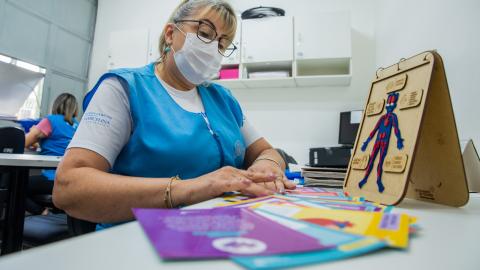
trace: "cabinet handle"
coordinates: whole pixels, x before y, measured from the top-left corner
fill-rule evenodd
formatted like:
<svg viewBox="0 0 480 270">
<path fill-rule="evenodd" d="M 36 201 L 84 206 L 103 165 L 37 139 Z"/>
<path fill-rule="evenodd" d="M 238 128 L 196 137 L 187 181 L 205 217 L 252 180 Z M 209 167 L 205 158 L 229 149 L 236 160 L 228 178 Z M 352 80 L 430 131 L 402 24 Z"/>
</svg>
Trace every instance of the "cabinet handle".
<svg viewBox="0 0 480 270">
<path fill-rule="evenodd" d="M 241 57 L 244 62 L 247 58 L 246 53 L 246 47 L 244 43 L 241 47 Z"/>
<path fill-rule="evenodd" d="M 302 37 L 301 33 L 299 33 L 297 34 L 297 38 L 296 47 L 299 48 L 300 48 L 302 44 Z M 297 56 L 299 56 L 303 55 L 303 53 L 297 53 Z"/>
</svg>

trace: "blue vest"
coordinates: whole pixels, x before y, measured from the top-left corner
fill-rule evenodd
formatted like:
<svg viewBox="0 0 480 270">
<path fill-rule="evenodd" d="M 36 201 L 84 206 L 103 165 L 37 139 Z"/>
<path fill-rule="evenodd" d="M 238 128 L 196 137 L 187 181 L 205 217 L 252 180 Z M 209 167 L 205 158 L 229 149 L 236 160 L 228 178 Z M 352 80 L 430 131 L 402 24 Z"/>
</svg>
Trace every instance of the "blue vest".
<svg viewBox="0 0 480 270">
<path fill-rule="evenodd" d="M 216 170 L 224 166 L 243 167 L 245 148 L 245 143 L 240 129 L 243 124 L 243 114 L 238 103 L 228 90 L 217 84 L 197 87 L 205 110 L 205 114 L 188 112 L 178 105 L 167 92 L 158 80 L 154 73 L 154 63 L 135 69 L 120 69 L 111 71 L 101 77 L 95 86 L 87 95 L 83 104 L 85 109 L 101 82 L 108 77 L 116 76 L 128 88 L 131 116 L 133 121 L 131 137 L 119 154 L 111 170 L 115 174 L 144 177 L 171 177 L 177 175 L 183 179 L 191 179 Z"/>
<path fill-rule="evenodd" d="M 77 128 L 78 124 L 77 120 L 73 119 L 74 124 L 72 125 L 65 121 L 63 115 L 49 115 L 46 117 L 49 121 L 52 129 L 50 136 L 41 140 L 40 142 L 41 150 L 40 154 L 42 155 L 63 156 L 67 147 L 71 140 Z M 50 180 L 54 180 L 55 170 L 43 170 L 42 174 Z"/>
</svg>

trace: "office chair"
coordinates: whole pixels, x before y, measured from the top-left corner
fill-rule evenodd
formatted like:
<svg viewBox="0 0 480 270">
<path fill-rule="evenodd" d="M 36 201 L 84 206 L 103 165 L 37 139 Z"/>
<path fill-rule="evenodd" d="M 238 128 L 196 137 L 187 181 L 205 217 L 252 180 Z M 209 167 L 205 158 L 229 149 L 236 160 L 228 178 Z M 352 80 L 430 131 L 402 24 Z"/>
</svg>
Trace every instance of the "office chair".
<svg viewBox="0 0 480 270">
<path fill-rule="evenodd" d="M 24 153 L 25 139 L 25 135 L 22 129 L 15 127 L 0 127 L 0 153 L 19 154 Z"/>
<path fill-rule="evenodd" d="M 66 214 L 51 214 L 46 216 L 33 215 L 25 217 L 24 228 L 24 243 L 28 246 L 35 246 L 59 240 L 69 236 Z M 25 133 L 21 128 L 14 126 L 7 126 L 3 127 L 0 127 L 0 153 L 19 154 L 24 154 L 25 138 Z M 4 172 L 0 172 L 0 204 L 2 208 L 5 207 L 8 199 L 8 192 L 10 185 L 10 176 Z M 46 194 L 44 195 L 38 196 L 38 201 L 46 205 L 51 205 L 51 195 Z"/>
<path fill-rule="evenodd" d="M 65 213 L 50 213 L 47 215 L 33 215 L 25 217 L 24 226 L 23 241 L 23 245 L 28 247 L 32 247 L 50 243 L 64 239 L 69 238 L 70 235 L 67 222 L 67 218 Z"/>
<path fill-rule="evenodd" d="M 11 126 L 7 127 L 0 127 L 0 153 L 20 154 L 24 154 L 25 136 L 23 130 L 18 127 Z M 43 195 L 38 195 L 33 198 L 34 201 L 45 207 L 53 207 L 52 199 L 51 198 L 51 194 L 41 194 Z"/>
<path fill-rule="evenodd" d="M 12 122 L 2 121 L 2 125 L 0 128 L 0 153 L 17 154 L 21 154 L 24 152 L 25 136 L 23 130 L 15 125 L 16 124 Z M 9 197 L 10 181 L 11 177 L 9 172 L 0 168 L 0 231 L 0 235 L 4 236 L 5 216 L 6 211 Z"/>
<path fill-rule="evenodd" d="M 96 228 L 96 224 L 91 222 L 75 218 L 63 213 L 50 213 L 45 216 L 30 216 L 25 218 L 24 239 L 24 245 L 30 247 L 41 245 L 61 240 L 72 237 L 78 236 L 92 232 L 94 232 Z"/>
<path fill-rule="evenodd" d="M 94 232 L 96 228 L 96 224 L 91 222 L 79 219 L 69 216 L 67 216 L 68 229 L 71 236 L 77 236 L 92 232 Z"/>
</svg>

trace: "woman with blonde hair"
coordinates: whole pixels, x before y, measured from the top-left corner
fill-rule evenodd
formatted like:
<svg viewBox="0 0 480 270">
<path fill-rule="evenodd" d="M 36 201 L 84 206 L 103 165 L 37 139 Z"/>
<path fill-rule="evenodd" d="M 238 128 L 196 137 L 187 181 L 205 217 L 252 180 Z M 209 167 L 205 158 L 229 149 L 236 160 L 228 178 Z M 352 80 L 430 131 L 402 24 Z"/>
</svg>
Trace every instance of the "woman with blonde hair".
<svg viewBox="0 0 480 270">
<path fill-rule="evenodd" d="M 25 138 L 25 147 L 28 148 L 35 144 L 39 144 L 41 150 L 40 154 L 44 155 L 63 156 L 77 128 L 78 124 L 76 118 L 78 114 L 78 104 L 75 97 L 68 93 L 63 93 L 56 98 L 52 107 L 51 114 L 42 119 L 37 125 L 31 127 Z M 55 170 L 43 170 L 41 175 L 30 177 L 27 192 L 27 201 L 26 208 L 30 213 L 35 214 L 46 213 L 46 209 L 33 202 L 29 197 L 39 194 L 51 194 L 54 186 Z"/>
<path fill-rule="evenodd" d="M 59 168 L 54 189 L 54 203 L 72 216 L 98 223 L 97 230 L 133 219 L 131 209 L 135 207 L 156 208 L 170 208 L 193 204 L 216 197 L 226 192 L 237 191 L 254 196 L 269 195 L 295 186 L 284 178 L 285 164 L 281 157 L 264 138 L 259 135 L 242 112 L 240 105 L 228 89 L 209 81 L 218 73 L 223 58 L 231 55 L 236 48 L 232 43 L 235 34 L 237 21 L 235 13 L 229 4 L 220 0 L 192 0 L 181 2 L 164 27 L 159 44 L 161 60 L 140 68 L 113 70 L 103 75 L 84 101 L 85 114 Z"/>
</svg>

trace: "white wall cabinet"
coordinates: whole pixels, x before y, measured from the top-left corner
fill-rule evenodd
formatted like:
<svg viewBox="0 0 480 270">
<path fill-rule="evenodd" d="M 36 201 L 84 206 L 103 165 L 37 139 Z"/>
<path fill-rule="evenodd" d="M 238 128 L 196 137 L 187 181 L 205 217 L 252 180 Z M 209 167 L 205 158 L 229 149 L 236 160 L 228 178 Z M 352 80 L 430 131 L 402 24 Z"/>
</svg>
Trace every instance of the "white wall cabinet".
<svg viewBox="0 0 480 270">
<path fill-rule="evenodd" d="M 319 13 L 314 19 L 308 16 L 303 16 L 295 17 L 294 27 L 295 29 L 295 57 L 297 60 L 302 59 L 320 59 L 343 58 L 351 58 L 351 52 L 350 18 L 348 12 Z"/>
<path fill-rule="evenodd" d="M 242 23 L 242 63 L 249 63 L 270 62 L 293 61 L 293 44 L 292 40 L 293 34 L 293 22 L 292 17 L 265 17 L 267 18 L 243 20 Z"/>
<path fill-rule="evenodd" d="M 275 17 L 247 20 L 242 21 L 240 76 L 239 80 L 218 80 L 218 82 L 230 88 L 307 87 L 323 85 L 338 86 L 349 85 L 351 80 L 351 25 L 349 12 L 345 11 L 306 14 L 298 17 Z M 283 78 L 249 78 L 249 72 L 284 71 L 289 71 L 291 77 Z"/>
<path fill-rule="evenodd" d="M 351 78 L 351 31 L 350 16 L 348 12 L 319 13 L 314 19 L 308 16 L 295 17 L 295 63 L 295 79 L 297 86 L 336 85 L 349 85 Z"/>
</svg>

